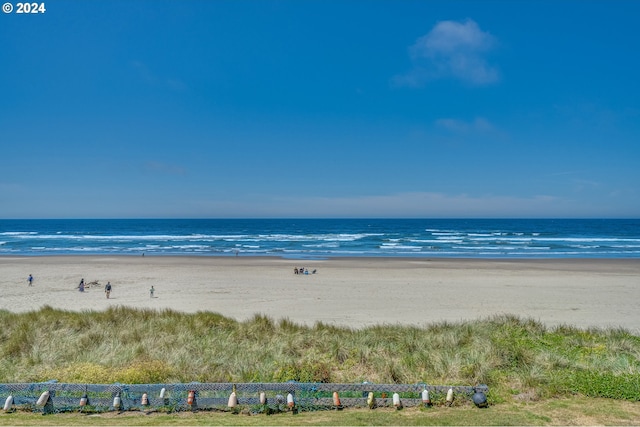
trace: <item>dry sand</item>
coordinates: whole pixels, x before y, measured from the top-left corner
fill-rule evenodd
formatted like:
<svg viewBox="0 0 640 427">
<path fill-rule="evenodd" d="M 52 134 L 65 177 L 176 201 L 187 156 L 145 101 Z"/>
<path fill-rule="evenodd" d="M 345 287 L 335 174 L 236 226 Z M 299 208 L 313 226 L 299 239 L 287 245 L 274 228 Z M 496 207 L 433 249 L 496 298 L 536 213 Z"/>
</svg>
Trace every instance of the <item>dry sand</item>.
<svg viewBox="0 0 640 427">
<path fill-rule="evenodd" d="M 188 312 L 211 311 L 242 321 L 261 313 L 276 320 L 286 318 L 297 323 L 312 325 L 317 322 L 357 328 L 378 324 L 407 324 L 422 326 L 436 322 L 482 319 L 497 314 L 511 314 L 540 321 L 550 326 L 565 324 L 580 327 L 623 327 L 640 336 L 640 260 L 631 259 L 563 260 L 486 260 L 357 258 L 305 261 L 275 258 L 201 257 L 61 256 L 57 257 L 0 257 L 0 309 L 18 312 L 37 310 L 45 305 L 66 310 L 103 310 L 111 306 L 127 306 Z M 91 287 L 81 294 L 76 287 L 82 277 L 88 282 L 99 280 L 101 287 Z M 106 299 L 103 289 L 108 280 L 113 284 L 112 298 Z M 308 268 L 309 275 L 293 275 L 295 266 Z M 34 275 L 33 286 L 28 287 L 27 276 Z M 156 297 L 150 298 L 149 289 L 153 284 Z"/>
</svg>

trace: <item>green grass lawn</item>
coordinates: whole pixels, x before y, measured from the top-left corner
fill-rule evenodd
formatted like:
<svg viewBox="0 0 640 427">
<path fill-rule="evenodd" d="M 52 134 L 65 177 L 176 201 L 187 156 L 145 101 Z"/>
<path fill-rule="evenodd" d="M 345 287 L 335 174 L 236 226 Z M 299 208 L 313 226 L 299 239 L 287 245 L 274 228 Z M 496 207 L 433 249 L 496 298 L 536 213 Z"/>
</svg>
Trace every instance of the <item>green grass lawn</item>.
<svg viewBox="0 0 640 427">
<path fill-rule="evenodd" d="M 474 425 L 480 426 L 505 425 L 636 425 L 640 424 L 640 402 L 597 398 L 571 397 L 551 399 L 536 402 L 504 403 L 480 409 L 470 405 L 459 407 L 407 408 L 399 410 L 387 408 L 369 409 L 348 409 L 337 411 L 302 412 L 297 414 L 285 413 L 273 415 L 252 415 L 202 411 L 194 413 L 186 412 L 168 414 L 133 412 L 117 413 L 113 412 L 96 415 L 84 415 L 77 413 L 49 414 L 21 412 L 0 414 L 0 425 L 101 425 L 162 426 L 179 425 L 186 426 L 209 425 L 267 426 L 294 425 Z"/>
</svg>

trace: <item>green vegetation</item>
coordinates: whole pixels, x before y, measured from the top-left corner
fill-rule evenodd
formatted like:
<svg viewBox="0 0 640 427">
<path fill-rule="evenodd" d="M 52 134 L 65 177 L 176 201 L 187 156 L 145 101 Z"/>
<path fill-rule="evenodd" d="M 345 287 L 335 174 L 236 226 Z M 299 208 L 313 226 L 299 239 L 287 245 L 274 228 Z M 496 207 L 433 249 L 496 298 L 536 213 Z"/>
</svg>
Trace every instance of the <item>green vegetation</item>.
<svg viewBox="0 0 640 427">
<path fill-rule="evenodd" d="M 68 312 L 45 307 L 38 311 L 18 314 L 0 310 L 0 319 L 4 327 L 0 332 L 0 382 L 37 382 L 55 379 L 61 382 L 83 383 L 234 382 L 326 382 L 425 383 L 448 385 L 489 384 L 492 404 L 512 399 L 531 401 L 544 398 L 577 394 L 635 401 L 640 400 L 640 338 L 622 329 L 585 330 L 564 326 L 550 329 L 535 321 L 509 316 L 499 316 L 475 322 L 435 324 L 424 328 L 392 325 L 384 325 L 354 330 L 319 323 L 312 327 L 301 326 L 286 319 L 278 321 L 259 315 L 246 322 L 238 322 L 210 312 L 187 314 L 166 310 L 161 312 L 118 307 L 102 312 Z"/>
<path fill-rule="evenodd" d="M 260 315 L 241 323 L 210 312 L 188 314 L 171 311 L 140 310 L 120 307 L 101 312 L 68 312 L 45 307 L 38 311 L 18 314 L 0 310 L 3 327 L 0 331 L 0 383 L 39 382 L 55 379 L 60 382 L 83 383 L 263 382 L 324 382 L 425 383 L 437 385 L 488 385 L 493 422 L 483 421 L 482 411 L 468 404 L 456 415 L 451 418 L 429 415 L 430 411 L 406 410 L 399 421 L 394 412 L 349 410 L 348 418 L 335 419 L 329 414 L 310 415 L 314 424 L 360 424 L 549 424 L 554 418 L 545 416 L 552 402 L 574 402 L 576 398 L 596 402 L 616 400 L 634 405 L 631 414 L 638 415 L 637 403 L 640 399 L 640 338 L 623 329 L 580 329 L 567 326 L 548 328 L 536 321 L 505 315 L 472 322 L 434 324 L 424 328 L 393 325 L 382 325 L 360 329 L 342 328 L 319 323 L 312 327 L 301 326 L 288 320 L 274 320 Z M 607 419 L 625 424 L 630 412 L 613 408 L 609 419 L 594 418 L 594 422 L 607 424 Z M 21 424 L 15 415 L 5 414 L 3 420 Z M 156 424 L 171 424 L 157 414 L 152 417 Z M 305 424 L 304 416 L 295 418 L 294 424 Z M 603 403 L 598 403 L 595 413 L 602 414 Z M 139 424 L 135 417 L 124 424 Z M 184 424 L 186 420 L 181 415 L 176 424 Z M 262 417 L 256 424 L 271 423 Z M 530 410 L 545 405 L 540 413 Z M 236 423 L 227 418 L 222 424 Z M 555 412 L 567 409 L 554 406 Z M 203 425 L 218 421 L 204 420 Z M 285 424 L 284 418 L 274 424 Z"/>
</svg>

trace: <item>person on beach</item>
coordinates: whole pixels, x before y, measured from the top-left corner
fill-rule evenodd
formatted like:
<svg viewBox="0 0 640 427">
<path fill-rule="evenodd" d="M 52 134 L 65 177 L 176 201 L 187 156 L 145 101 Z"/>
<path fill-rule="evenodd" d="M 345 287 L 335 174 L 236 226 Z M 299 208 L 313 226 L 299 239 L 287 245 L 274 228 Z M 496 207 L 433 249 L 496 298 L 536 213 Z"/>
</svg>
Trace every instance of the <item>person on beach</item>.
<svg viewBox="0 0 640 427">
<path fill-rule="evenodd" d="M 84 292 L 85 284 L 84 279 L 82 278 L 79 284 L 78 288 L 80 292 Z"/>
<path fill-rule="evenodd" d="M 34 278 L 33 277 L 31 274 L 29 274 L 28 279 L 28 286 L 32 286 Z"/>
<path fill-rule="evenodd" d="M 155 290 L 153 285 L 152 285 L 149 291 L 150 293 L 150 298 L 153 298 L 154 296 L 154 294 Z"/>
<path fill-rule="evenodd" d="M 110 282 L 108 282 L 105 287 L 105 292 L 107 300 L 108 299 L 110 298 L 110 294 L 112 289 Z"/>
</svg>

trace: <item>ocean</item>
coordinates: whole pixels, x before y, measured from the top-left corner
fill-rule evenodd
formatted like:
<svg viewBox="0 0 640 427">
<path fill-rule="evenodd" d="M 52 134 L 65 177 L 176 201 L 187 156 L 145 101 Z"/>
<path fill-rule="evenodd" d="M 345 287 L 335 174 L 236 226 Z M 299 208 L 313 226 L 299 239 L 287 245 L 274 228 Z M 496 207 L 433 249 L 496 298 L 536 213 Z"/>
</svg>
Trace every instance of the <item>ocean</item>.
<svg viewBox="0 0 640 427">
<path fill-rule="evenodd" d="M 0 256 L 15 255 L 139 255 L 270 256 L 305 259 L 323 259 L 336 257 L 497 258 L 640 258 L 640 220 L 636 219 L 81 219 L 0 220 Z"/>
<path fill-rule="evenodd" d="M 523 258 L 527 259 L 572 258 L 640 258 L 640 219 L 85 219 L 81 220 L 61 219 L 27 220 L 0 220 L 0 256 L 89 255 L 272 256 L 297 259 L 324 259 L 336 257 L 487 258 Z"/>
</svg>

